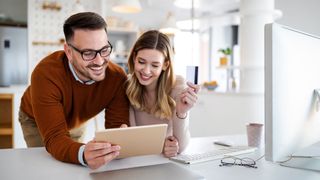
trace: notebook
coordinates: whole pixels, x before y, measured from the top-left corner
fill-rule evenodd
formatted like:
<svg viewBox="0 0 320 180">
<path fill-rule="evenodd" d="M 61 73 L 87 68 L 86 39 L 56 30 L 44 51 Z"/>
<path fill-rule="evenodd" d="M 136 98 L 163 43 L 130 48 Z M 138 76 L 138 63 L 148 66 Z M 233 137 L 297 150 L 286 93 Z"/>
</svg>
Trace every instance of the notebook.
<svg viewBox="0 0 320 180">
<path fill-rule="evenodd" d="M 96 173 L 90 174 L 93 180 L 103 180 L 108 179 L 117 180 L 132 179 L 136 179 L 169 180 L 204 180 L 205 178 L 201 175 L 193 171 L 176 164 L 172 163 L 167 163 L 163 164 L 157 165 L 142 167 L 126 169 L 111 171 Z"/>
</svg>

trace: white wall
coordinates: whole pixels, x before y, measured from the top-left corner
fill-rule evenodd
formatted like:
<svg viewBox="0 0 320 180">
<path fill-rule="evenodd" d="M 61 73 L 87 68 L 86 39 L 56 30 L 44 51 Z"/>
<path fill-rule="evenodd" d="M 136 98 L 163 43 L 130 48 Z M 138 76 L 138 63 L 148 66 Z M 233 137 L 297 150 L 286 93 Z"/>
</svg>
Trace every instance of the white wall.
<svg viewBox="0 0 320 180">
<path fill-rule="evenodd" d="M 319 36 L 320 36 L 320 25 L 319 21 L 320 13 L 319 9 L 320 5 L 320 1 L 318 0 L 275 0 L 275 8 L 281 10 L 283 14 L 283 17 L 276 21 L 276 22 L 295 28 L 299 30 Z"/>
<path fill-rule="evenodd" d="M 246 124 L 251 123 L 263 123 L 264 119 L 264 97 L 263 93 L 227 93 L 207 92 L 204 89 L 199 95 L 197 104 L 192 109 L 190 113 L 190 131 L 192 137 L 211 136 L 227 135 L 238 134 L 246 134 Z"/>
</svg>

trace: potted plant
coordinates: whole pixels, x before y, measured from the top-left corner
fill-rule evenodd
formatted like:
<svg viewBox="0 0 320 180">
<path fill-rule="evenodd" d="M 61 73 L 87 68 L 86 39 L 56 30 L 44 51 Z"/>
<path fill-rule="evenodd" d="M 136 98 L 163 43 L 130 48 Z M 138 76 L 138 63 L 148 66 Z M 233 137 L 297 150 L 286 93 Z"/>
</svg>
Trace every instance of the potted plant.
<svg viewBox="0 0 320 180">
<path fill-rule="evenodd" d="M 222 66 L 226 66 L 228 63 L 228 56 L 232 54 L 232 51 L 229 47 L 224 49 L 222 48 L 217 51 L 220 52 L 224 55 L 221 57 L 220 58 L 220 65 Z"/>
</svg>

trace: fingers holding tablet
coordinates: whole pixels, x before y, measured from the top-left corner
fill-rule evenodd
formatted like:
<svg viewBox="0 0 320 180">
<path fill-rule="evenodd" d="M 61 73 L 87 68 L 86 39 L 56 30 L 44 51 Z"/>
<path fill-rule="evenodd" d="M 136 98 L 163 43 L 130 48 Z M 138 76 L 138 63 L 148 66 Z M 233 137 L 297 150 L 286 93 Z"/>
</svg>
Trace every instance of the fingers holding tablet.
<svg viewBox="0 0 320 180">
<path fill-rule="evenodd" d="M 105 164 L 106 164 L 117 157 L 121 148 L 117 145 L 111 145 L 110 143 L 106 142 L 89 141 L 85 146 L 84 153 L 84 159 L 89 167 L 92 169 L 96 169 Z"/>
</svg>

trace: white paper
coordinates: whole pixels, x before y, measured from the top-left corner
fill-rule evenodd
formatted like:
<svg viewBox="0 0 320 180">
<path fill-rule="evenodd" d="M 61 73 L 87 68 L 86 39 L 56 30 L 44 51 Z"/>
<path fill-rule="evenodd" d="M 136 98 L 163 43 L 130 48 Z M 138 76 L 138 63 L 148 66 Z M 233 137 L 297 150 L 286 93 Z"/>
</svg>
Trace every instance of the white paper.
<svg viewBox="0 0 320 180">
<path fill-rule="evenodd" d="M 147 166 L 160 164 L 164 164 L 170 162 L 168 158 L 163 157 L 163 155 L 147 155 L 145 156 L 140 156 L 130 157 L 122 159 L 117 159 L 113 160 L 106 165 L 103 166 L 95 170 L 91 170 L 90 173 L 94 173 L 108 171 L 124 169 Z"/>
</svg>

